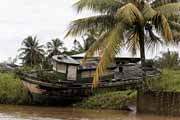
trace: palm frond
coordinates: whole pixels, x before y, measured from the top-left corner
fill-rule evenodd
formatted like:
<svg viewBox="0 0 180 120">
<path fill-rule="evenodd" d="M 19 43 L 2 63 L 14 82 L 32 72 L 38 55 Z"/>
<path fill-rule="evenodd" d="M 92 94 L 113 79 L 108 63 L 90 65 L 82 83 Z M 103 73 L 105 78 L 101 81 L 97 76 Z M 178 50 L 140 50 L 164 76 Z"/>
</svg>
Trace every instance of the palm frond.
<svg viewBox="0 0 180 120">
<path fill-rule="evenodd" d="M 141 13 L 137 7 L 133 4 L 131 3 L 129 3 L 123 6 L 124 7 L 119 8 L 116 14 L 117 19 L 122 22 L 123 22 L 128 25 L 132 26 L 134 23 L 139 22 L 141 24 L 143 24 L 144 20 L 144 19 Z"/>
<path fill-rule="evenodd" d="M 115 56 L 119 51 L 120 47 L 121 46 L 122 46 L 123 35 L 123 31 L 124 29 L 123 24 L 119 24 L 118 26 L 113 29 L 107 38 L 108 42 L 104 49 L 98 65 L 93 79 L 93 87 L 97 87 L 97 86 L 99 83 L 99 79 L 101 75 L 105 72 L 108 64 L 112 63 Z"/>
<path fill-rule="evenodd" d="M 127 47 L 128 51 L 130 51 L 133 56 L 137 54 L 137 50 L 139 49 L 139 34 L 137 32 L 133 32 L 129 38 L 127 42 L 127 45 L 128 49 Z"/>
<path fill-rule="evenodd" d="M 77 12 L 81 12 L 83 9 L 87 9 L 97 12 L 104 13 L 108 13 L 112 14 L 116 12 L 116 10 L 122 6 L 123 4 L 124 3 L 116 0 L 80 0 L 74 4 L 75 9 L 76 7 Z"/>
<path fill-rule="evenodd" d="M 178 12 L 180 9 L 180 3 L 169 3 L 164 5 L 163 5 L 156 8 L 155 9 L 155 10 L 160 12 L 162 14 L 168 18 L 174 15 L 178 14 Z"/>
<path fill-rule="evenodd" d="M 175 30 L 180 32 L 180 23 L 178 23 L 174 21 L 170 21 L 169 23 L 172 30 Z"/>
<path fill-rule="evenodd" d="M 84 58 L 83 63 L 84 63 L 89 59 L 87 58 L 91 58 L 96 52 L 99 54 L 98 52 L 103 51 L 105 45 L 106 47 L 107 44 L 109 39 L 108 38 L 109 34 L 111 34 L 111 32 L 107 32 L 103 34 L 98 40 L 93 43 L 86 53 L 85 57 Z"/>
<path fill-rule="evenodd" d="M 69 26 L 68 31 L 65 37 L 70 36 L 76 36 L 81 35 L 90 29 L 97 29 L 105 31 L 107 31 L 113 28 L 115 25 L 117 21 L 115 20 L 114 16 L 108 15 L 97 15 L 99 16 L 95 16 L 81 19 L 76 20 L 72 22 L 71 23 Z"/>
<path fill-rule="evenodd" d="M 155 27 L 159 33 L 162 33 L 162 35 L 166 41 L 166 42 L 170 42 L 168 41 L 173 40 L 173 36 L 168 22 L 165 16 L 158 13 L 152 18 L 152 22 L 155 26 Z"/>
<path fill-rule="evenodd" d="M 163 14 L 161 18 L 162 19 L 162 23 L 161 21 L 162 27 L 163 35 L 165 39 L 166 40 L 171 41 L 169 40 L 173 40 L 173 36 L 168 22 L 165 16 Z"/>
<path fill-rule="evenodd" d="M 164 5 L 170 3 L 177 3 L 179 1 L 177 0 L 154 0 L 151 4 L 151 5 L 153 8 Z"/>
<path fill-rule="evenodd" d="M 145 39 L 146 39 L 145 45 L 147 49 L 151 51 L 153 54 L 153 52 L 158 50 L 159 46 L 163 44 L 163 43 L 160 38 L 160 37 L 157 36 L 152 29 L 147 30 L 148 34 L 145 35 L 147 35 Z"/>
<path fill-rule="evenodd" d="M 157 13 L 149 4 L 145 4 L 143 9 L 142 10 L 142 14 L 145 20 L 146 21 L 147 21 L 156 15 Z"/>
<path fill-rule="evenodd" d="M 130 51 L 130 52 L 133 56 L 136 55 L 138 49 L 140 48 L 139 43 L 139 35 L 138 31 L 139 27 L 140 26 L 136 25 L 134 27 L 127 32 L 126 36 L 128 36 L 127 39 L 126 43 L 128 51 Z"/>
<path fill-rule="evenodd" d="M 178 44 L 179 44 L 180 40 L 180 32 L 175 31 L 171 32 L 173 33 L 173 38 L 175 43 Z"/>
</svg>

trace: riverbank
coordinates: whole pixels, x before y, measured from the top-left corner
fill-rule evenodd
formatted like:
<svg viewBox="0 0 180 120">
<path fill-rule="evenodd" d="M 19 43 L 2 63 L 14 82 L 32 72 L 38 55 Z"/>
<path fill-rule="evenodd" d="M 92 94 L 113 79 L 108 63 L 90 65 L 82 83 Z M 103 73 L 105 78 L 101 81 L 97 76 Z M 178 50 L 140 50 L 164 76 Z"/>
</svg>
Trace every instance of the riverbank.
<svg viewBox="0 0 180 120">
<path fill-rule="evenodd" d="M 136 103 L 136 98 L 137 94 L 136 91 L 128 90 L 130 91 L 121 91 L 113 92 L 99 93 L 82 101 L 82 102 L 75 104 L 74 103 L 74 107 L 80 108 L 91 109 L 105 109 L 122 110 L 130 110 L 129 106 L 137 104 Z"/>
<path fill-rule="evenodd" d="M 92 109 L 105 109 L 124 110 L 130 110 L 128 106 L 135 105 L 136 105 L 136 99 L 137 95 L 136 91 L 132 91 L 130 90 L 128 91 L 118 91 L 114 92 L 112 91 L 108 91 L 94 92 L 94 95 L 82 101 L 77 103 L 73 103 L 73 106 L 70 107 Z M 30 96 L 27 90 L 23 85 L 21 79 L 12 72 L 3 72 L 1 73 L 0 74 L 0 103 L 3 104 L 20 104 L 29 105 L 33 104 L 31 100 Z M 152 81 L 153 82 L 148 83 L 149 88 L 152 88 L 158 90 L 180 91 L 180 81 L 179 83 L 180 75 L 180 70 L 172 70 L 166 69 L 162 71 L 162 74 L 160 78 Z"/>
</svg>

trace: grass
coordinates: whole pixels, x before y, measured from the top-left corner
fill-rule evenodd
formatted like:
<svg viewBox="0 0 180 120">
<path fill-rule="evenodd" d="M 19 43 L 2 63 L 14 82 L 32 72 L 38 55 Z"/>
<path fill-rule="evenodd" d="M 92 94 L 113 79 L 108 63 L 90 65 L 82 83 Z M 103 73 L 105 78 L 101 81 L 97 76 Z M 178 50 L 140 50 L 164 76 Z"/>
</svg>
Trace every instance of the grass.
<svg viewBox="0 0 180 120">
<path fill-rule="evenodd" d="M 74 105 L 76 107 L 84 108 L 89 109 L 108 109 L 123 110 L 128 109 L 128 105 L 131 103 L 132 103 L 136 101 L 136 92 L 134 91 L 116 91 L 118 92 L 113 92 L 101 93 L 91 97 L 79 103 Z"/>
<path fill-rule="evenodd" d="M 149 84 L 148 82 L 148 86 L 152 89 L 158 90 L 173 91 L 180 91 L 180 70 L 167 69 L 163 69 L 165 70 L 162 70 L 162 74 L 159 79 L 156 79 L 152 81 Z"/>
<path fill-rule="evenodd" d="M 24 88 L 22 83 L 20 79 L 13 73 L 9 72 L 5 73 L 0 73 L 0 103 L 3 104 L 26 104 L 30 103 L 29 94 L 28 96 L 28 91 Z"/>
</svg>

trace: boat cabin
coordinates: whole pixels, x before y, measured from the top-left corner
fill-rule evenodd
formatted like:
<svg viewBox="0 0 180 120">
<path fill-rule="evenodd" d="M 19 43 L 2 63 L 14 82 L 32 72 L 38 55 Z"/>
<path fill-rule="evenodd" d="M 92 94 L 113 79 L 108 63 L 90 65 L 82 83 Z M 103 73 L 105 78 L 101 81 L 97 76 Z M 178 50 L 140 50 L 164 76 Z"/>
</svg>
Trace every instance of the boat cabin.
<svg viewBox="0 0 180 120">
<path fill-rule="evenodd" d="M 69 56 L 65 55 L 55 55 L 57 56 L 53 56 L 53 70 L 56 71 L 58 75 L 61 80 L 92 80 L 98 64 L 98 60 L 96 59 L 94 59 L 88 60 L 88 62 L 84 64 L 80 64 L 82 60 L 77 60 Z M 116 65 L 114 64 L 110 65 L 109 65 L 106 72 L 101 76 L 101 79 L 112 79 L 114 74 L 114 70 L 116 69 Z"/>
<path fill-rule="evenodd" d="M 55 55 L 57 56 L 53 56 L 53 70 L 57 72 L 59 76 L 60 79 L 65 80 L 77 80 L 77 74 L 78 66 L 81 64 L 69 56 L 63 55 Z"/>
</svg>

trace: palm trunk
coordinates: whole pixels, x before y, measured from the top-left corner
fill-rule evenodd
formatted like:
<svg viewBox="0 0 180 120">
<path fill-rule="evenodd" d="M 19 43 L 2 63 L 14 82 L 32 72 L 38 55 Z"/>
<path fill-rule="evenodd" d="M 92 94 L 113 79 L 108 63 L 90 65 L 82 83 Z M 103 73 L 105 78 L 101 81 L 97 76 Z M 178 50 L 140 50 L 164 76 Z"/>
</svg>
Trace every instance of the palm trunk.
<svg viewBox="0 0 180 120">
<path fill-rule="evenodd" d="M 144 33 L 144 26 L 140 26 L 139 29 L 139 38 L 140 50 L 141 62 L 142 70 L 144 71 L 142 77 L 143 81 L 147 80 L 146 79 L 146 73 L 143 68 L 145 65 L 145 50 L 144 37 L 145 36 Z M 144 83 L 145 86 L 144 87 L 147 85 L 145 84 Z"/>
<path fill-rule="evenodd" d="M 139 27 L 139 35 L 140 33 L 139 38 L 140 50 L 141 64 L 143 68 L 145 64 L 145 50 L 144 37 L 144 27 Z"/>
</svg>

